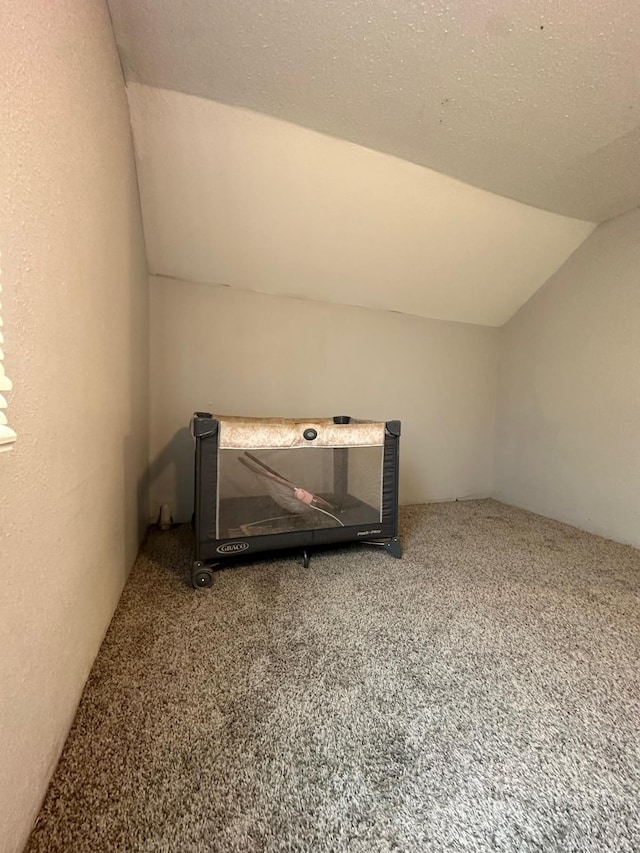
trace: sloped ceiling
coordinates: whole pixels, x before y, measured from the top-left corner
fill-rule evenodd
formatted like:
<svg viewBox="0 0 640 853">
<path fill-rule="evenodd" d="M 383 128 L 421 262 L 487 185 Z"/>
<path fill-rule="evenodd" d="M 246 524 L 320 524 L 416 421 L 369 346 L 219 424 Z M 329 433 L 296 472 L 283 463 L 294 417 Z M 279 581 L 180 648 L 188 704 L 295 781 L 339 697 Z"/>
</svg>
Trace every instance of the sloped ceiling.
<svg viewBox="0 0 640 853">
<path fill-rule="evenodd" d="M 108 0 L 127 81 L 149 263 L 152 273 L 184 280 L 405 312 L 425 317 L 500 326 L 560 267 L 600 221 L 640 205 L 640 64 L 637 60 L 640 6 L 637 0 L 606 0 L 586 6 L 576 0 L 460 0 L 456 3 L 368 0 Z"/>
<path fill-rule="evenodd" d="M 456 0 L 294 0 L 110 0 L 110 7 L 127 79 L 247 108 L 418 163 L 471 184 L 542 209 L 597 223 L 640 205 L 640 8 L 639 0 Z"/>
<path fill-rule="evenodd" d="M 434 318 L 500 326 L 537 290 L 594 228 L 593 224 L 536 209 L 488 192 L 417 165 L 254 112 L 187 95 L 132 83 L 128 87 L 149 268 L 152 273 L 184 280 L 402 312 Z"/>
</svg>

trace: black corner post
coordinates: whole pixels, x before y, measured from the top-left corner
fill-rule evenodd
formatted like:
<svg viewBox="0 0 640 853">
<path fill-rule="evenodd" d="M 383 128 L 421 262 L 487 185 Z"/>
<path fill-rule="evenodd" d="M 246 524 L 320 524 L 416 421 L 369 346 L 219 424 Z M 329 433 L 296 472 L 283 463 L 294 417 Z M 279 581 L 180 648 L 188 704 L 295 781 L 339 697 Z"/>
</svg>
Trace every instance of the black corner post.
<svg viewBox="0 0 640 853">
<path fill-rule="evenodd" d="M 207 503 L 211 504 L 211 498 L 202 487 L 203 473 L 203 468 L 213 469 L 213 473 L 217 476 L 217 452 L 210 452 L 210 444 L 207 444 L 207 439 L 215 438 L 213 444 L 217 446 L 217 439 L 219 423 L 210 412 L 195 412 L 191 422 L 191 432 L 195 440 L 194 511 L 192 517 L 192 525 L 194 530 L 195 552 L 195 557 L 191 567 L 191 583 L 194 588 L 205 588 L 211 586 L 213 580 L 212 567 L 205 564 L 200 558 L 200 549 L 203 512 L 207 514 Z"/>
</svg>

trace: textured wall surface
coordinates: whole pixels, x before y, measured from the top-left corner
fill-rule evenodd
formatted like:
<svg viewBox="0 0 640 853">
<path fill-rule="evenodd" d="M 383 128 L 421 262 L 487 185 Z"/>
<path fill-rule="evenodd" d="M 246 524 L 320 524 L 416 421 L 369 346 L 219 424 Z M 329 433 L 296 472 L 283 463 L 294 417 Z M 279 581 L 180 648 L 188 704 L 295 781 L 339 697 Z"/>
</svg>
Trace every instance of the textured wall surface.
<svg viewBox="0 0 640 853">
<path fill-rule="evenodd" d="M 459 179 L 531 205 L 591 221 L 601 221 L 640 205 L 640 74 L 637 60 L 640 5 L 636 0 L 603 0 L 586 4 L 577 0 L 424 0 L 420 2 L 377 0 L 236 0 L 229 2 L 155 0 L 109 0 L 123 63 L 130 80 L 253 109 L 422 164 Z"/>
<path fill-rule="evenodd" d="M 623 542 L 640 546 L 640 209 L 600 226 L 550 282 L 501 330 L 499 387 L 496 494 L 500 499 Z"/>
<path fill-rule="evenodd" d="M 593 230 L 591 224 L 542 211 L 469 186 L 425 168 L 264 116 L 182 94 L 131 84 L 129 90 L 150 272 L 189 280 L 390 310 L 434 318 L 491 325 L 503 324 Z"/>
<path fill-rule="evenodd" d="M 402 419 L 400 498 L 403 504 L 468 496 L 487 496 L 491 491 L 498 329 L 410 317 L 387 312 L 237 291 L 231 289 L 151 278 L 151 506 L 169 503 L 180 520 L 190 519 L 193 500 L 193 444 L 187 426 L 194 409 L 230 414 L 293 417 L 321 417 L 344 413 L 368 420 Z"/>
<path fill-rule="evenodd" d="M 108 12 L 101 0 L 22 1 L 2 4 L 0 11 L 0 183 L 2 199 L 0 206 L 5 364 L 15 386 L 9 397 L 9 417 L 19 436 L 14 449 L 0 456 L 0 851 L 10 853 L 22 849 L 72 720 L 83 685 L 136 554 L 147 512 L 142 492 L 148 457 L 148 285 L 126 99 Z"/>
</svg>

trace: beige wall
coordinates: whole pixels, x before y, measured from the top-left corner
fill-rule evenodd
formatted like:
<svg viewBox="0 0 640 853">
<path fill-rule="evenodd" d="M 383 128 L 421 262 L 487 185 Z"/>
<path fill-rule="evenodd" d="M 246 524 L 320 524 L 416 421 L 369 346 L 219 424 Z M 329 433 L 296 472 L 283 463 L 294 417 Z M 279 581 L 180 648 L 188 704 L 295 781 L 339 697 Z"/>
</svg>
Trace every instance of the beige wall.
<svg viewBox="0 0 640 853">
<path fill-rule="evenodd" d="M 170 503 L 178 520 L 189 519 L 192 505 L 192 443 L 187 426 L 193 410 L 264 416 L 328 416 L 344 414 L 367 419 L 399 419 L 403 421 L 401 448 L 401 503 L 489 495 L 491 488 L 498 329 L 430 320 L 388 312 L 340 306 L 151 277 L 151 508 Z"/>
<path fill-rule="evenodd" d="M 594 228 L 594 224 L 549 213 L 479 189 L 423 167 L 260 114 L 174 92 L 129 83 L 128 89 L 138 166 L 149 268 L 152 273 L 250 290 L 402 312 L 430 318 L 500 326 L 547 280 Z"/>
<path fill-rule="evenodd" d="M 22 849 L 74 715 L 80 693 L 133 561 L 148 512 L 142 510 L 148 443 L 148 288 L 125 93 L 107 11 L 100 0 L 23 1 L 3 4 L 0 13 L 0 187 L 0 228 L 6 368 L 14 383 L 7 414 L 19 437 L 14 450 L 0 454 L 0 849 L 5 853 Z"/>
<path fill-rule="evenodd" d="M 617 540 L 640 546 L 640 209 L 600 226 L 558 273 L 502 330 L 501 344 L 496 465 L 496 494 L 500 499 Z"/>
</svg>

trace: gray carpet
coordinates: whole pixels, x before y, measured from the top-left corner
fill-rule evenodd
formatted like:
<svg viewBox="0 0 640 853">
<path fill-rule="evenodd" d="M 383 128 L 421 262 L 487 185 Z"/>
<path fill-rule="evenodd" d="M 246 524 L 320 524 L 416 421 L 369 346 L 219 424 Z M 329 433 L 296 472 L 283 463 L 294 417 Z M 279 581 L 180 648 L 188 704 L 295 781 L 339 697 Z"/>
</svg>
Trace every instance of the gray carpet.
<svg viewBox="0 0 640 853">
<path fill-rule="evenodd" d="M 640 631 L 640 552 L 491 501 L 408 507 L 401 513 L 405 558 L 398 562 L 381 550 L 359 546 L 320 553 L 305 571 L 291 555 L 220 571 L 211 590 L 194 592 L 185 584 L 190 555 L 190 528 L 152 533 L 135 567 L 87 685 L 78 714 L 28 848 L 30 853 L 252 851 L 638 851 L 640 847 Z"/>
</svg>

